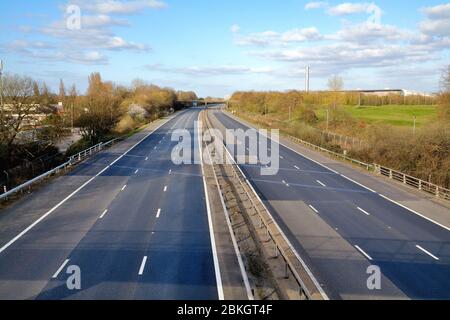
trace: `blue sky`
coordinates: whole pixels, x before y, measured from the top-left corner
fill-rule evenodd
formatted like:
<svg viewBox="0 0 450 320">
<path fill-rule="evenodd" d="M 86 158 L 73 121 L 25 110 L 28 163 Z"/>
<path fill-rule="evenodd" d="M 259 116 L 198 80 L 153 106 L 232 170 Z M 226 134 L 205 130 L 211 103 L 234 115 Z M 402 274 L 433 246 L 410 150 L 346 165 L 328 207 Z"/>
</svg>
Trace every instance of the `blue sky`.
<svg viewBox="0 0 450 320">
<path fill-rule="evenodd" d="M 105 79 L 128 85 L 135 77 L 160 85 L 185 90 L 194 90 L 202 96 L 224 96 L 238 90 L 283 90 L 304 88 L 304 66 L 311 65 L 311 89 L 325 89 L 328 77 L 342 75 L 346 89 L 367 88 L 401 88 L 423 91 L 438 91 L 440 71 L 450 62 L 450 3 L 439 1 L 400 0 L 367 2 L 278 0 L 221 1 L 217 0 L 89 0 L 56 1 L 16 0 L 12 1 L 0 1 L 0 58 L 4 60 L 7 72 L 25 74 L 47 83 L 56 92 L 60 77 L 68 85 L 75 83 L 81 92 L 85 90 L 89 73 L 99 71 Z M 80 10 L 80 27 L 67 28 L 67 22 L 77 17 L 66 12 L 68 5 L 76 5 Z"/>
</svg>

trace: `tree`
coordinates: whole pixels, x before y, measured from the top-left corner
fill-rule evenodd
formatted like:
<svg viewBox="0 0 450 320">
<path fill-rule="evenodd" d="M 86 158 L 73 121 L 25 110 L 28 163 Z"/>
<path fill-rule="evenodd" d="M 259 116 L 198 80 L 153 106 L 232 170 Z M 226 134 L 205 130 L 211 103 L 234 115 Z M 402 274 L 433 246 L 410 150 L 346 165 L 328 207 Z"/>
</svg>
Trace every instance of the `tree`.
<svg viewBox="0 0 450 320">
<path fill-rule="evenodd" d="M 189 91 L 178 91 L 176 94 L 177 101 L 182 102 L 192 102 L 190 101 L 198 100 L 198 98 L 195 92 Z"/>
<path fill-rule="evenodd" d="M 82 105 L 83 110 L 77 120 L 77 124 L 80 128 L 82 135 L 93 143 L 97 143 L 108 133 L 115 127 L 123 113 L 123 111 L 120 107 L 120 100 L 115 94 L 115 87 L 113 83 L 109 82 L 103 82 L 99 73 L 92 73 L 89 78 L 89 85 L 86 96 L 83 100 Z"/>
<path fill-rule="evenodd" d="M 450 65 L 442 72 L 441 81 L 441 92 L 439 95 L 439 119 L 446 121 L 450 121 Z"/>
<path fill-rule="evenodd" d="M 64 83 L 62 79 L 60 79 L 59 92 L 58 99 L 60 100 L 57 102 L 62 102 L 65 106 L 66 98 L 66 92 Z"/>
<path fill-rule="evenodd" d="M 330 91 L 334 92 L 341 91 L 343 88 L 344 83 L 342 77 L 335 75 L 328 80 L 328 87 Z"/>
<path fill-rule="evenodd" d="M 328 130 L 330 120 L 336 127 L 336 123 L 339 122 L 341 117 L 344 112 L 337 109 L 339 99 L 341 95 L 339 91 L 341 91 L 344 83 L 342 77 L 335 75 L 328 80 L 328 87 L 331 92 L 331 102 L 332 110 L 327 110 L 327 130 Z"/>
<path fill-rule="evenodd" d="M 33 89 L 34 97 L 37 99 L 39 99 L 40 95 L 40 91 L 39 84 L 35 81 L 33 81 Z"/>
<path fill-rule="evenodd" d="M 2 144 L 6 145 L 7 152 L 11 152 L 11 148 L 17 136 L 24 128 L 29 120 L 31 120 L 37 108 L 36 99 L 34 91 L 34 84 L 31 78 L 17 75 L 5 75 L 3 82 L 3 87 L 4 103 L 0 115 L 0 140 Z"/>
<path fill-rule="evenodd" d="M 445 92 L 446 93 L 450 93 L 450 65 L 446 68 L 444 69 L 441 75 L 441 91 Z"/>
</svg>

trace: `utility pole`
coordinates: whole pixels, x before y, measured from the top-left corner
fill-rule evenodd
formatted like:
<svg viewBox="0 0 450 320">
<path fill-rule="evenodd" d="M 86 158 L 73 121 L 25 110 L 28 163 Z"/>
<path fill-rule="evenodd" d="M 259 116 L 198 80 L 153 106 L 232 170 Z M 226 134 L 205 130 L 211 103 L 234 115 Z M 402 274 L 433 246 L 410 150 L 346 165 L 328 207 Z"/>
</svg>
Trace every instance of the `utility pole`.
<svg viewBox="0 0 450 320">
<path fill-rule="evenodd" d="M 329 109 L 327 108 L 326 112 L 327 116 L 326 130 L 328 133 L 329 129 Z"/>
<path fill-rule="evenodd" d="M 71 107 L 71 131 L 73 134 L 74 130 L 74 104 L 72 100 Z"/>
<path fill-rule="evenodd" d="M 310 83 L 310 68 L 308 65 L 305 70 L 305 92 L 308 93 L 309 93 Z"/>
</svg>

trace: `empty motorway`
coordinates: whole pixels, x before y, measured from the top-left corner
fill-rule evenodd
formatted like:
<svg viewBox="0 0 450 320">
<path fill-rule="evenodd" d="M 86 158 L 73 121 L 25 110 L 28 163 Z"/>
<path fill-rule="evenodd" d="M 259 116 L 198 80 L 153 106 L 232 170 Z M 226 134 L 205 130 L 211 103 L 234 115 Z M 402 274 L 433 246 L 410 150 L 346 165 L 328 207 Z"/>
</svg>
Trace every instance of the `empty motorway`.
<svg viewBox="0 0 450 320">
<path fill-rule="evenodd" d="M 206 204 L 201 165 L 175 165 L 171 160 L 171 153 L 177 142 L 170 141 L 173 130 L 181 128 L 194 133 L 194 123 L 198 118 L 200 110 L 194 108 L 178 113 L 154 131 L 146 132 L 140 141 L 136 141 L 125 150 L 117 151 L 113 148 L 97 155 L 80 165 L 67 176 L 61 177 L 35 194 L 20 201 L 2 212 L 0 220 L 1 227 L 0 262 L 0 299 L 218 299 L 222 295 L 212 243 L 208 208 Z M 70 276 L 65 271 L 72 265 L 81 268 L 81 290 L 68 290 L 66 280 Z M 192 153 L 198 152 L 198 140 L 192 144 Z"/>
<path fill-rule="evenodd" d="M 178 142 L 170 140 L 175 129 L 187 129 L 193 138 L 197 130 L 194 125 L 202 109 L 191 108 L 152 125 L 143 132 L 117 146 L 93 156 L 70 172 L 2 211 L 0 218 L 0 299 L 200 299 L 215 300 L 225 298 L 214 232 L 215 225 L 208 204 L 201 164 L 174 165 L 171 156 Z M 241 164 L 241 168 L 296 250 L 306 262 L 330 299 L 450 299 L 450 232 L 448 227 L 398 203 L 336 170 L 281 144 L 279 149 L 280 169 L 277 175 L 260 176 L 260 165 Z M 213 125 L 220 129 L 247 129 L 248 125 L 231 117 L 218 108 L 208 112 Z M 66 285 L 69 266 L 79 267 L 82 273 L 81 290 L 69 290 Z M 369 266 L 378 266 L 382 274 L 380 291 L 367 288 Z M 194 139 L 191 146 L 192 156 L 199 153 L 198 140 Z"/>
<path fill-rule="evenodd" d="M 280 159 L 280 169 L 277 175 L 260 176 L 260 165 L 239 165 L 291 242 L 299 253 L 304 256 L 318 280 L 331 299 L 450 299 L 450 232 L 447 226 L 434 222 L 402 205 L 332 169 L 281 144 L 279 153 Z M 220 110 L 210 111 L 214 126 L 229 129 L 249 129 L 248 125 L 231 117 Z M 381 290 L 369 290 L 366 283 L 369 276 L 367 268 L 373 265 L 378 266 L 382 273 Z M 450 214 L 450 210 L 441 207 L 445 214 Z M 410 195 L 413 200 L 418 200 L 418 196 Z M 389 188 L 391 192 L 395 193 L 395 188 Z M 235 146 L 229 145 L 230 150 Z"/>
</svg>

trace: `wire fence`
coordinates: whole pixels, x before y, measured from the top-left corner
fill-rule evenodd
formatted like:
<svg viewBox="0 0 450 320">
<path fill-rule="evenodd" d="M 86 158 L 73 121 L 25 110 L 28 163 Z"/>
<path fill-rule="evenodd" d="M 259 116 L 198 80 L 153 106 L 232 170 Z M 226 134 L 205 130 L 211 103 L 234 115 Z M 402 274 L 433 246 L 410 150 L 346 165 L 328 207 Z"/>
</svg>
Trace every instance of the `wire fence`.
<svg viewBox="0 0 450 320">
<path fill-rule="evenodd" d="M 53 154 L 40 157 L 32 161 L 24 160 L 24 163 L 20 166 L 15 167 L 8 170 L 4 170 L 0 172 L 0 185 L 2 189 L 0 192 L 6 192 L 4 191 L 14 187 L 47 171 L 52 169 L 61 164 L 62 155 L 58 153 L 59 154 Z"/>
<path fill-rule="evenodd" d="M 33 185 L 40 182 L 45 179 L 58 174 L 61 172 L 64 172 L 74 165 L 99 152 L 111 146 L 115 143 L 119 141 L 123 140 L 123 138 L 117 138 L 104 143 L 100 143 L 85 150 L 84 150 L 77 154 L 72 156 L 64 163 L 52 168 L 53 169 L 43 172 L 37 173 L 38 175 L 31 179 L 13 188 L 9 189 L 6 184 L 3 184 L 0 196 L 0 200 L 6 200 L 10 197 L 19 192 L 29 191 Z M 27 170 L 26 166 L 13 169 L 18 171 L 12 174 L 17 174 L 17 175 L 25 173 L 29 174 L 29 172 L 27 171 L 22 172 L 22 170 Z M 11 172 L 4 171 L 7 181 L 11 179 Z M 38 161 L 43 164 L 39 169 L 47 168 L 50 164 L 45 165 L 45 161 Z M 35 167 L 31 167 L 33 168 L 32 173 L 35 173 Z"/>
</svg>

